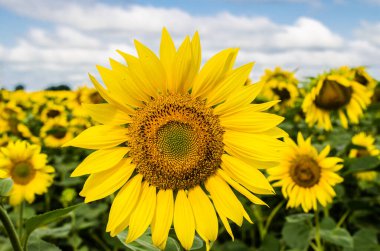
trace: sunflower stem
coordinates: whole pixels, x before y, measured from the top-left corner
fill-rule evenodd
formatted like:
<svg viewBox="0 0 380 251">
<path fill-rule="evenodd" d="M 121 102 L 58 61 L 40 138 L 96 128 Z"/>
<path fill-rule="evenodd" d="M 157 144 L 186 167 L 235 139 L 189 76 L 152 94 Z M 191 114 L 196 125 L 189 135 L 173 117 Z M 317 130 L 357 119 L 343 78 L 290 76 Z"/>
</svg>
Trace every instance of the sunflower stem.
<svg viewBox="0 0 380 251">
<path fill-rule="evenodd" d="M 23 221 L 24 205 L 24 201 L 22 201 L 19 207 L 19 217 L 18 221 L 19 219 L 18 224 L 18 235 L 21 236 L 22 236 L 23 225 Z"/>
<path fill-rule="evenodd" d="M 336 226 L 336 228 L 339 228 L 344 222 L 348 216 L 350 212 L 350 210 L 347 210 L 345 213 L 340 219 Z"/>
<path fill-rule="evenodd" d="M 263 232 L 263 235 L 262 240 L 264 240 L 264 238 L 265 238 L 272 221 L 275 216 L 279 210 L 280 210 L 284 203 L 284 201 L 281 201 L 280 203 L 276 205 L 276 207 L 272 210 L 267 219 L 265 225 Z"/>
<path fill-rule="evenodd" d="M 23 250 L 20 243 L 19 236 L 18 236 L 14 226 L 11 221 L 6 211 L 3 207 L 4 206 L 0 205 L 0 219 L 7 233 L 13 247 L 14 251 L 23 251 Z"/>
<path fill-rule="evenodd" d="M 319 216 L 319 211 L 317 210 L 315 210 L 315 238 L 317 246 L 317 250 L 319 251 L 323 251 L 323 247 L 321 243 L 320 235 L 320 231 Z"/>
</svg>

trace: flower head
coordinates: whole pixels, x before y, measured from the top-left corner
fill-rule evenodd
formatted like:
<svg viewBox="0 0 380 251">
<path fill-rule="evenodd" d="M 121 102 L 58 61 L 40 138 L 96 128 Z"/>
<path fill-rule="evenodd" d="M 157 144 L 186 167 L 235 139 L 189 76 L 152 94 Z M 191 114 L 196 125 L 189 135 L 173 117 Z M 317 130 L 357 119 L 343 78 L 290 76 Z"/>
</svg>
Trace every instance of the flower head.
<svg viewBox="0 0 380 251">
<path fill-rule="evenodd" d="M 80 194 L 89 202 L 103 198 L 120 189 L 111 207 L 107 230 L 113 236 L 129 226 L 126 242 L 136 241 L 151 225 L 153 244 L 164 249 L 172 223 L 179 240 L 185 249 L 191 248 L 196 231 L 207 244 L 217 238 L 218 226 L 217 213 L 228 232 L 233 236 L 228 219 L 241 226 L 244 218 L 251 220 L 234 193 L 232 187 L 256 204 L 266 204 L 253 194 L 272 194 L 273 190 L 265 177 L 258 169 L 275 165 L 284 144 L 276 138 L 286 136 L 285 132 L 276 127 L 284 118 L 263 112 L 276 103 L 250 104 L 261 90 L 262 84 L 244 85 L 254 64 L 250 63 L 237 68 L 233 67 L 238 49 L 226 49 L 212 57 L 200 70 L 201 52 L 198 32 L 191 40 L 188 36 L 177 50 L 168 32 L 163 30 L 159 57 L 140 42 L 135 42 L 138 58 L 120 51 L 128 65 L 110 59 L 111 69 L 97 66 L 107 90 L 94 77 L 90 77 L 95 86 L 107 103 L 101 104 L 88 104 L 84 106 L 92 118 L 101 124 L 88 129 L 66 144 L 94 150 L 75 170 L 71 176 L 90 174 Z"/>
<path fill-rule="evenodd" d="M 282 159 L 279 166 L 268 169 L 269 177 L 270 180 L 279 180 L 272 185 L 281 187 L 284 197 L 289 199 L 287 206 L 294 208 L 301 206 L 304 211 L 307 212 L 312 209 L 317 210 L 317 200 L 324 207 L 329 203 L 331 203 L 332 199 L 336 194 L 332 187 L 344 180 L 335 172 L 343 167 L 341 158 L 335 157 L 327 157 L 331 146 L 327 146 L 318 154 L 317 150 L 311 145 L 311 138 L 304 140 L 302 134 L 298 133 L 297 141 L 298 145 L 288 137 L 286 140 L 289 148 L 283 152 Z"/>
<path fill-rule="evenodd" d="M 52 184 L 54 169 L 52 166 L 47 165 L 47 155 L 40 153 L 41 148 L 37 145 L 31 145 L 24 141 L 17 141 L 13 142 L 9 142 L 8 146 L 0 148 L 0 178 L 12 178 L 14 183 L 10 195 L 10 205 L 19 205 L 24 199 L 31 204 L 35 198 L 35 194 L 40 195 L 47 192 L 47 188 Z"/>
<path fill-rule="evenodd" d="M 311 126 L 316 123 L 320 127 L 326 130 L 332 130 L 332 125 L 330 116 L 333 114 L 339 115 L 340 121 L 344 128 L 348 128 L 348 118 L 352 124 L 359 124 L 359 119 L 370 102 L 370 94 L 366 86 L 364 86 L 355 81 L 353 73 L 348 67 L 342 67 L 327 73 L 323 74 L 317 77 L 314 81 L 315 85 L 306 96 L 302 105 L 302 108 L 306 115 L 306 122 Z"/>
</svg>

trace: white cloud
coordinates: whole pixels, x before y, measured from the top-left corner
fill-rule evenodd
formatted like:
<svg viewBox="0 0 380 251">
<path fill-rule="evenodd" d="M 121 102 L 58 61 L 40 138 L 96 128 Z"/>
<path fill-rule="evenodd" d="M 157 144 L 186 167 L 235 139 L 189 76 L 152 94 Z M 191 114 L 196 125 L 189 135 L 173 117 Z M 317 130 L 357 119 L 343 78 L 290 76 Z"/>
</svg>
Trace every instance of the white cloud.
<svg viewBox="0 0 380 251">
<path fill-rule="evenodd" d="M 54 29 L 34 27 L 13 46 L 0 46 L 0 84 L 20 82 L 30 83 L 31 88 L 38 89 L 50 83 L 66 81 L 77 85 L 87 81 L 87 72 L 95 72 L 95 64 L 107 65 L 109 56 L 122 60 L 115 52 L 117 48 L 134 54 L 133 39 L 137 38 L 156 51 L 159 45 L 161 28 L 167 27 L 178 45 L 185 35 L 192 35 L 196 29 L 200 32 L 204 59 L 208 58 L 217 51 L 227 47 L 239 47 L 241 50 L 238 57 L 238 64 L 254 61 L 257 63 L 252 75 L 257 78 L 266 67 L 281 66 L 288 69 L 298 69 L 299 76 L 315 74 L 329 68 L 347 64 L 352 65 L 362 64 L 379 68 L 380 62 L 380 24 L 363 23 L 361 29 L 355 32 L 356 38 L 346 39 L 333 32 L 320 21 L 306 17 L 301 17 L 292 24 L 279 24 L 265 17 L 249 16 L 239 16 L 224 12 L 213 15 L 195 16 L 176 8 L 158 8 L 150 6 L 113 6 L 90 1 L 75 2 L 47 1 L 39 0 L 23 1 L 19 0 L 9 1 L 0 0 L 0 4 L 19 14 L 51 23 Z"/>
</svg>

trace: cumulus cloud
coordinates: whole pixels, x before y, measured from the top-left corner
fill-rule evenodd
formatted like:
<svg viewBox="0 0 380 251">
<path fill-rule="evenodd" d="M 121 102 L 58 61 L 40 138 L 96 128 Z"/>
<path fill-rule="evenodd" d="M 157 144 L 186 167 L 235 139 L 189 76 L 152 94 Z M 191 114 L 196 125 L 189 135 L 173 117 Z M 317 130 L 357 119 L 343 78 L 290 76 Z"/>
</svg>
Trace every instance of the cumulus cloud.
<svg viewBox="0 0 380 251">
<path fill-rule="evenodd" d="M 348 39 L 336 34 L 318 20 L 300 16 L 293 24 L 279 24 L 265 17 L 255 16 L 240 16 L 225 12 L 212 15 L 197 16 L 180 9 L 136 5 L 130 6 L 109 5 L 89 0 L 78 2 L 47 1 L 39 0 L 24 1 L 18 0 L 10 1 L 0 0 L 0 5 L 21 15 L 51 23 L 53 28 L 37 27 L 31 29 L 13 45 L 9 46 L 0 45 L 0 84 L 8 85 L 18 82 L 28 83 L 31 89 L 41 88 L 50 83 L 67 82 L 77 85 L 87 82 L 87 72 L 95 73 L 95 64 L 107 65 L 107 58 L 111 57 L 122 60 L 115 50 L 120 49 L 134 54 L 133 39 L 137 38 L 155 50 L 158 50 L 161 29 L 164 25 L 172 34 L 177 46 L 185 36 L 198 30 L 201 36 L 204 60 L 208 58 L 217 51 L 227 47 L 239 47 L 238 64 L 256 61 L 256 66 L 253 72 L 253 79 L 257 78 L 266 67 L 281 66 L 288 69 L 298 69 L 299 76 L 312 75 L 329 68 L 346 64 L 351 65 L 361 64 L 380 67 L 380 38 L 378 37 L 380 25 L 367 23 L 363 23 L 361 28 L 356 31 L 354 39 Z"/>
</svg>

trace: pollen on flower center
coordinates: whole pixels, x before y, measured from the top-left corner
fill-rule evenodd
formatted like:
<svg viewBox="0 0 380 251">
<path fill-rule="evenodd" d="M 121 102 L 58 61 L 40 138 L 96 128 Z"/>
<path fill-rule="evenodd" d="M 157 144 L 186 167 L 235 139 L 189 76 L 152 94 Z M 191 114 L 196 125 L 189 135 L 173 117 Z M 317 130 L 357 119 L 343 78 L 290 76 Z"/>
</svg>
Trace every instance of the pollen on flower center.
<svg viewBox="0 0 380 251">
<path fill-rule="evenodd" d="M 309 156 L 303 155 L 298 155 L 294 160 L 291 165 L 290 168 L 290 175 L 294 182 L 298 185 L 304 187 L 311 187 L 318 183 L 320 178 L 321 169 L 316 161 Z"/>
<path fill-rule="evenodd" d="M 25 162 L 22 162 L 15 164 L 11 171 L 11 176 L 14 182 L 18 184 L 22 184 L 24 185 L 34 178 L 36 172 L 30 164 Z"/>
<path fill-rule="evenodd" d="M 315 103 L 316 106 L 322 109 L 329 110 L 336 110 L 346 105 L 350 102 L 351 98 L 353 92 L 352 87 L 346 87 L 340 84 L 335 81 L 329 80 L 324 80 L 324 81 L 319 94 L 316 96 Z"/>
<path fill-rule="evenodd" d="M 211 109 L 205 107 L 204 102 L 193 98 L 189 95 L 172 94 L 167 96 L 162 96 L 150 102 L 140 110 L 137 111 L 130 126 L 130 144 L 131 150 L 130 154 L 137 166 L 137 171 L 142 174 L 147 181 L 161 189 L 187 189 L 195 186 L 206 180 L 210 176 L 214 174 L 221 162 L 221 156 L 223 152 L 223 130 L 220 124 L 218 117 L 213 114 Z"/>
</svg>

